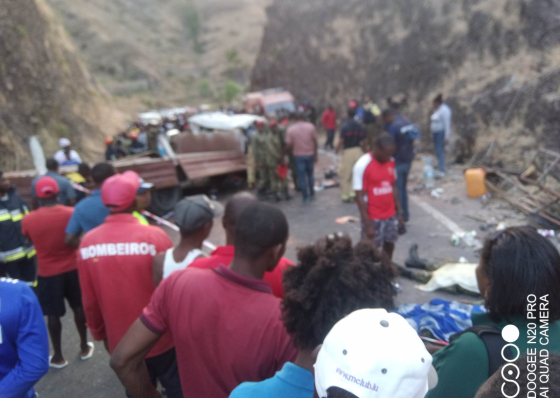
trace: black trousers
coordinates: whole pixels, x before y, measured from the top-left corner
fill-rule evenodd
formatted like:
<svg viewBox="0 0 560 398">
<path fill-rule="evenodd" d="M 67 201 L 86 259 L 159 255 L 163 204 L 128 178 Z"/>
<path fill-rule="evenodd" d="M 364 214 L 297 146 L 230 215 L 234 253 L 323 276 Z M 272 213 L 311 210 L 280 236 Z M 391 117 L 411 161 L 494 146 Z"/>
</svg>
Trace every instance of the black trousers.
<svg viewBox="0 0 560 398">
<path fill-rule="evenodd" d="M 183 396 L 178 369 L 175 348 L 157 356 L 149 358 L 145 360 L 150 378 L 153 385 L 157 386 L 158 381 L 160 382 L 165 391 L 165 395 L 169 398 L 183 398 Z M 127 397 L 134 398 L 134 397 L 127 392 Z"/>
<path fill-rule="evenodd" d="M 31 286 L 33 285 L 37 278 L 37 268 L 36 257 L 34 256 L 29 259 L 26 257 L 19 260 L 14 261 L 6 263 L 0 263 L 0 276 L 6 276 L 12 279 L 17 279 L 26 283 Z"/>
</svg>

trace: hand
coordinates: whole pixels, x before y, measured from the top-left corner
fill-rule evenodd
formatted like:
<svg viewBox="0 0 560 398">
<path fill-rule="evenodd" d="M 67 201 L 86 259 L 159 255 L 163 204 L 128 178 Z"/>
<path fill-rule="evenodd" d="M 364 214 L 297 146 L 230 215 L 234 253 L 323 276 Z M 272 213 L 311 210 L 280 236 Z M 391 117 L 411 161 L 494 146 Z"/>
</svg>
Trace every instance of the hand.
<svg viewBox="0 0 560 398">
<path fill-rule="evenodd" d="M 401 227 L 405 225 L 405 221 L 403 216 L 402 214 L 398 214 L 397 216 L 399 227 Z"/>
<path fill-rule="evenodd" d="M 375 230 L 373 226 L 369 220 L 368 220 L 365 225 L 365 234 L 367 238 L 371 240 L 375 239 L 376 235 Z"/>
</svg>

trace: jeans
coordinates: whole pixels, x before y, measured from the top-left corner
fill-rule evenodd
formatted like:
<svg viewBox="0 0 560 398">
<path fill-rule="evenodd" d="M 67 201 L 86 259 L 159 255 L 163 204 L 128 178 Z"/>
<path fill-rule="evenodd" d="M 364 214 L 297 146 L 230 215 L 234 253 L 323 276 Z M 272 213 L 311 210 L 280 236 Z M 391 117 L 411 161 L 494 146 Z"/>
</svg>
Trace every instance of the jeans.
<svg viewBox="0 0 560 398">
<path fill-rule="evenodd" d="M 436 154 L 438 161 L 438 170 L 441 172 L 445 172 L 445 132 L 437 132 L 433 133 L 434 145 Z"/>
<path fill-rule="evenodd" d="M 408 177 L 411 167 L 411 163 L 401 163 L 396 165 L 396 169 L 397 179 L 396 184 L 398 192 L 399 200 L 403 214 L 404 219 L 407 223 L 409 220 L 409 213 L 408 198 L 407 187 Z"/>
<path fill-rule="evenodd" d="M 335 130 L 333 129 L 326 129 L 327 140 L 325 144 L 325 147 L 326 149 L 330 147 L 332 149 L 334 149 L 334 142 Z"/>
<path fill-rule="evenodd" d="M 300 186 L 304 201 L 309 197 L 314 197 L 314 156 L 295 156 L 295 160 Z"/>
<path fill-rule="evenodd" d="M 160 355 L 145 359 L 149 376 L 153 385 L 157 386 L 158 379 L 164 389 L 168 398 L 182 398 L 183 396 L 179 375 L 175 349 L 174 348 Z M 128 392 L 126 397 L 133 398 Z"/>
</svg>

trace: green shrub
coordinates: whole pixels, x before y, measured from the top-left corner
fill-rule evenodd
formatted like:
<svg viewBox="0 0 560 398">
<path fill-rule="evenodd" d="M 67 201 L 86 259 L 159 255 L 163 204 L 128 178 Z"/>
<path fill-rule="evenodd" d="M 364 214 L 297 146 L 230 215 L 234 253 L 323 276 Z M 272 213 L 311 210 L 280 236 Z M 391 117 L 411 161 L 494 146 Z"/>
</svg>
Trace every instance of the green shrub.
<svg viewBox="0 0 560 398">
<path fill-rule="evenodd" d="M 230 80 L 229 80 L 225 82 L 224 93 L 224 99 L 227 103 L 231 103 L 235 98 L 241 94 L 242 90 L 241 86 L 235 82 Z"/>
</svg>

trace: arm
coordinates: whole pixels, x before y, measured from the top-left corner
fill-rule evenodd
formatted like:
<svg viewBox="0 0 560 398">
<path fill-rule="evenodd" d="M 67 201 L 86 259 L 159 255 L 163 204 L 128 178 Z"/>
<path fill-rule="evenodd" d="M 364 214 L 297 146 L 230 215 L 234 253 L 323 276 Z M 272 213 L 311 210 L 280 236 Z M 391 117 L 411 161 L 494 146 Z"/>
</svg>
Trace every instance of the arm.
<svg viewBox="0 0 560 398">
<path fill-rule="evenodd" d="M 397 186 L 396 185 L 396 180 L 392 185 L 393 193 L 393 197 L 395 205 L 396 212 L 397 214 L 397 218 L 400 226 L 404 225 L 404 221 L 403 214 L 400 203 Z"/>
<path fill-rule="evenodd" d="M 78 220 L 78 214 L 77 216 L 79 210 L 75 210 L 70 219 L 65 231 L 65 244 L 72 248 L 78 248 L 80 244 L 81 238 L 81 234 L 83 230 Z"/>
<path fill-rule="evenodd" d="M 16 365 L 0 382 L 0 390 L 2 393 L 2 398 L 16 398 L 23 397 L 43 375 L 47 373 L 49 366 L 48 362 L 49 348 L 48 337 L 46 328 L 39 302 L 30 288 L 22 284 L 22 289 L 25 289 L 21 299 L 21 315 L 19 321 L 19 327 L 16 346 L 17 346 L 18 361 Z"/>
<path fill-rule="evenodd" d="M 72 185 L 69 179 L 67 184 L 66 185 L 66 189 L 65 189 L 68 200 L 68 206 L 74 206 L 77 202 L 77 195 L 75 190 L 72 186 Z"/>
<path fill-rule="evenodd" d="M 343 149 L 344 141 L 344 136 L 346 132 L 346 130 L 345 126 L 343 126 L 340 131 L 340 134 L 338 143 L 336 147 L 335 152 L 337 154 Z"/>
<path fill-rule="evenodd" d="M 81 164 L 82 162 L 83 164 L 83 162 L 79 154 L 75 151 L 73 151 L 73 155 L 74 155 L 76 161 Z"/>
<path fill-rule="evenodd" d="M 367 238 L 371 239 L 375 239 L 375 230 L 369 218 L 368 206 L 364 199 L 365 191 L 356 191 L 356 200 L 359 212 L 364 226 L 364 230 Z"/>
<path fill-rule="evenodd" d="M 444 115 L 443 119 L 444 123 L 445 139 L 448 140 L 450 136 L 451 132 L 451 119 L 452 115 L 450 110 L 448 109 L 447 108 L 447 112 L 444 113 Z"/>
<path fill-rule="evenodd" d="M 318 160 L 318 141 L 317 132 L 315 128 L 315 126 L 313 126 L 314 130 L 313 138 L 314 150 L 314 160 L 316 164 Z"/>
<path fill-rule="evenodd" d="M 118 344 L 110 360 L 110 365 L 117 375 L 123 385 L 129 393 L 138 398 L 161 398 L 161 395 L 153 385 L 150 380 L 145 361 L 145 357 L 157 342 L 161 336 L 153 332 L 138 318 Z"/>
<path fill-rule="evenodd" d="M 78 235 L 65 234 L 65 236 L 64 240 L 66 245 L 72 248 L 76 249 L 79 247 L 81 239 L 82 238 Z"/>
</svg>

